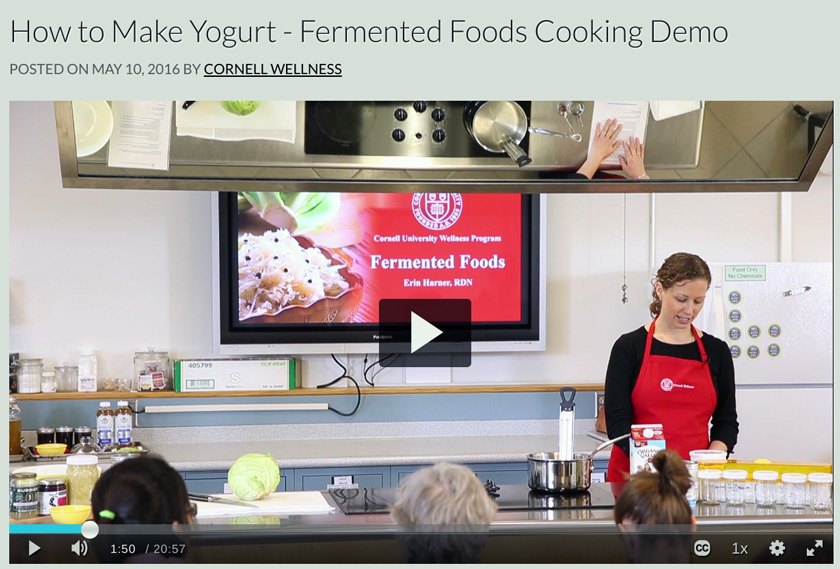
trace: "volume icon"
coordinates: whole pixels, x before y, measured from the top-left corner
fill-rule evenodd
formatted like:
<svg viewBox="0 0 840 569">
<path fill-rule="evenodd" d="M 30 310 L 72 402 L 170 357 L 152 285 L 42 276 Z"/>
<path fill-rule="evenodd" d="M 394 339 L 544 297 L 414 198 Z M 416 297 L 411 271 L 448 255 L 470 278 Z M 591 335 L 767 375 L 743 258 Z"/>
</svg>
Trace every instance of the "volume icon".
<svg viewBox="0 0 840 569">
<path fill-rule="evenodd" d="M 79 556 L 86 556 L 88 550 L 88 546 L 86 540 L 79 540 L 72 544 L 70 548 L 72 552 Z"/>
</svg>

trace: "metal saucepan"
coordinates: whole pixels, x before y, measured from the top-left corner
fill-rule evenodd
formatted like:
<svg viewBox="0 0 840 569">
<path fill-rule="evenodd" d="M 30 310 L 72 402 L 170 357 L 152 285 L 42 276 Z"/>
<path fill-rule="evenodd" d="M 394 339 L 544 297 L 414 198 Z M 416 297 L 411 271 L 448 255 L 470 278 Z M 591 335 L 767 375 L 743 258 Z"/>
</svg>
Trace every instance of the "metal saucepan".
<svg viewBox="0 0 840 569">
<path fill-rule="evenodd" d="M 499 153 L 505 152 L 521 167 L 532 162 L 520 145 L 526 134 L 528 125 L 528 119 L 522 107 L 514 101 L 474 101 L 467 104 L 464 111 L 464 123 L 467 130 L 478 144 L 487 151 Z"/>
<path fill-rule="evenodd" d="M 574 453 L 574 460 L 561 460 L 557 458 L 559 453 L 553 452 L 546 452 L 532 453 L 527 456 L 528 470 L 528 485 L 532 490 L 549 493 L 558 492 L 579 492 L 588 490 L 591 485 L 591 473 L 593 469 L 593 458 L 596 453 L 622 440 L 630 437 L 629 433 L 600 444 L 590 453 Z"/>
</svg>

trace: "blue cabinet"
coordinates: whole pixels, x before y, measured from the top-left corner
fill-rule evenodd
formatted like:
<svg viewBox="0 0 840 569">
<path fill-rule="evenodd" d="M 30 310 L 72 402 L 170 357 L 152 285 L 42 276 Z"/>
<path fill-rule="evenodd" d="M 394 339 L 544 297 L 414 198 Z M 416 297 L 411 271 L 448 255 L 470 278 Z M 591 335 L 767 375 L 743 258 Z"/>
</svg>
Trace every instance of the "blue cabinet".
<svg viewBox="0 0 840 569">
<path fill-rule="evenodd" d="M 181 474 L 184 479 L 188 492 L 208 494 L 224 493 L 224 486 L 227 481 L 227 470 L 221 471 L 192 471 L 182 472 Z M 281 479 L 277 491 L 287 491 L 287 477 L 292 476 L 293 471 L 283 471 L 281 468 Z"/>
<path fill-rule="evenodd" d="M 294 487 L 295 491 L 327 491 L 328 486 L 335 483 L 335 477 L 344 476 L 352 476 L 352 482 L 356 484 L 361 488 L 384 488 L 390 486 L 390 466 L 380 467 L 348 467 L 299 469 L 295 469 Z"/>
<path fill-rule="evenodd" d="M 464 465 L 472 469 L 483 483 L 489 479 L 498 485 L 521 484 L 527 484 L 527 463 L 479 463 Z M 395 466 L 391 467 L 391 486 L 395 487 L 399 486 L 405 478 L 413 472 L 427 465 L 409 465 L 407 466 Z"/>
</svg>

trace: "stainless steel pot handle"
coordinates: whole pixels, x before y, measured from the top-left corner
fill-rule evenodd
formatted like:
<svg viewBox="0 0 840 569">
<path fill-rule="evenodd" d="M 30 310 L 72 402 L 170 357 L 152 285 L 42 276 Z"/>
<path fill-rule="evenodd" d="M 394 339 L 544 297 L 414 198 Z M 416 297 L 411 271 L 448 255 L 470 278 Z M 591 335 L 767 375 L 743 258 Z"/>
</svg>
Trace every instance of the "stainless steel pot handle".
<svg viewBox="0 0 840 569">
<path fill-rule="evenodd" d="M 626 434 L 609 440 L 602 443 L 593 450 L 590 454 L 590 460 L 594 459 L 594 455 L 605 448 L 631 436 L 631 433 Z"/>
</svg>

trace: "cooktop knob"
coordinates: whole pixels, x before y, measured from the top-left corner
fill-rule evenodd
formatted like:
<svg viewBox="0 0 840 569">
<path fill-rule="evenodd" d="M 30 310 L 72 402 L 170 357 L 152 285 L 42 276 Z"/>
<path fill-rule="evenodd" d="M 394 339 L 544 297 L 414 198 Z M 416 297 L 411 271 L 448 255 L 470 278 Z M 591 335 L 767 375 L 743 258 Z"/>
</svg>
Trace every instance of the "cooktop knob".
<svg viewBox="0 0 840 569">
<path fill-rule="evenodd" d="M 442 129 L 435 129 L 432 133 L 432 138 L 435 142 L 440 143 L 444 141 L 446 137 L 446 132 Z"/>
<path fill-rule="evenodd" d="M 427 108 L 427 102 L 423 101 L 414 101 L 413 106 L 414 110 L 419 113 L 423 113 Z"/>
<path fill-rule="evenodd" d="M 398 121 L 404 121 L 407 119 L 408 115 L 407 111 L 403 108 L 397 108 L 394 112 L 394 118 Z"/>
<path fill-rule="evenodd" d="M 440 122 L 444 120 L 445 116 L 445 111 L 441 108 L 435 108 L 431 113 L 432 119 L 437 122 Z"/>
<path fill-rule="evenodd" d="M 405 133 L 403 130 L 399 129 L 394 129 L 391 134 L 393 140 L 397 142 L 402 142 L 406 137 Z"/>
</svg>

